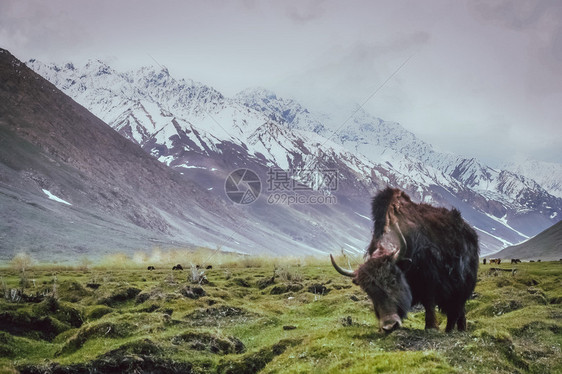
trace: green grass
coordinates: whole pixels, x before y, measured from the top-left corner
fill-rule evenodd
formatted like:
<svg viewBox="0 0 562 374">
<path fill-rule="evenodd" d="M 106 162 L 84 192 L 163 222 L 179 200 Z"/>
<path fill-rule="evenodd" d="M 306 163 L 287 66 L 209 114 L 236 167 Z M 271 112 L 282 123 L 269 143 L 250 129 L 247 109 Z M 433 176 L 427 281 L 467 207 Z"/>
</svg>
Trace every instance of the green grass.
<svg viewBox="0 0 562 374">
<path fill-rule="evenodd" d="M 140 368 L 146 372 L 242 373 L 246 372 L 283 373 L 519 373 L 562 373 L 562 264 L 558 262 L 524 263 L 516 265 L 517 273 L 490 271 L 490 265 L 481 265 L 475 295 L 467 304 L 468 332 L 444 333 L 445 316 L 440 315 L 440 331 L 424 331 L 424 311 L 419 308 L 413 310 L 401 329 L 387 336 L 377 331 L 377 322 L 367 296 L 348 279 L 337 274 L 328 262 L 292 260 L 281 265 L 261 260 L 226 263 L 205 272 L 209 283 L 200 286 L 188 283 L 188 271 L 155 270 L 93 266 L 90 271 L 42 266 L 25 271 L 28 281 L 25 295 L 48 295 L 41 302 L 10 301 L 10 290 L 20 288 L 20 272 L 7 268 L 0 269 L 2 293 L 9 297 L 0 299 L 0 372 L 47 372 L 56 366 L 64 371 L 134 371 Z"/>
</svg>

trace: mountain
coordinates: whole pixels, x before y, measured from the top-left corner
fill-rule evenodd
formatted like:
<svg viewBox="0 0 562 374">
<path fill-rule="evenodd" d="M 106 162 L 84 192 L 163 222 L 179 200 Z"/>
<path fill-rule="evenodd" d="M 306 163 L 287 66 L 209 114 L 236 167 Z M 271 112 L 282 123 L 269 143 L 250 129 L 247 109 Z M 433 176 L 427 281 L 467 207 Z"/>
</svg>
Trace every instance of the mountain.
<svg viewBox="0 0 562 374">
<path fill-rule="evenodd" d="M 249 107 L 264 112 L 271 118 L 281 118 L 290 128 L 313 129 L 319 134 L 340 144 L 353 153 L 363 155 L 371 162 L 391 168 L 396 172 L 409 176 L 419 185 L 442 187 L 456 197 L 452 199 L 441 196 L 441 202 L 445 205 L 459 206 L 466 202 L 493 220 L 520 234 L 522 238 L 533 235 L 560 219 L 559 215 L 562 207 L 562 200 L 552 194 L 532 179 L 508 170 L 493 169 L 474 158 L 467 158 L 457 155 L 435 151 L 431 145 L 422 141 L 395 122 L 388 122 L 371 115 L 358 106 L 345 112 L 353 114 L 342 117 L 336 113 L 328 114 L 315 114 L 294 101 L 281 98 L 270 92 L 262 89 L 248 89 L 237 95 L 236 99 Z M 468 215 L 477 228 L 498 239 L 507 239 L 507 243 L 513 240 L 499 233 L 498 228 L 479 220 L 469 211 Z M 550 172 L 551 180 L 562 180 L 562 172 Z M 420 201 L 424 201 L 428 196 L 414 193 L 415 197 Z M 427 202 L 438 202 L 440 197 L 432 196 Z M 400 185 L 410 190 L 416 190 L 416 186 Z M 455 199 L 462 200 L 460 204 Z"/>
<path fill-rule="evenodd" d="M 224 208 L 217 204 L 205 190 L 162 164 L 122 137 L 104 123 L 28 68 L 5 50 L 0 50 L 0 165 L 1 233 L 0 252 L 3 259 L 9 258 L 16 252 L 22 250 L 32 252 L 36 258 L 48 258 L 78 254 L 100 255 L 111 251 L 140 249 L 161 245 L 168 246 L 192 243 L 191 237 L 196 235 L 207 240 L 223 235 L 194 223 L 211 215 L 224 215 Z M 185 230 L 192 220 L 195 227 Z"/>
<path fill-rule="evenodd" d="M 517 258 L 523 260 L 538 260 L 536 259 L 556 261 L 562 258 L 562 221 L 561 221 L 530 239 L 517 245 L 508 247 L 495 254 L 494 257 L 513 259 Z"/>
<path fill-rule="evenodd" d="M 503 166 L 504 170 L 508 170 L 534 180 L 542 186 L 551 194 L 562 199 L 562 163 L 544 162 L 533 160 L 527 160 L 517 163 L 508 163 Z"/>
<path fill-rule="evenodd" d="M 262 89 L 248 89 L 230 98 L 201 83 L 172 77 L 167 69 L 147 67 L 131 71 L 116 71 L 103 61 L 91 61 L 84 66 L 45 64 L 31 59 L 28 65 L 107 123 L 125 137 L 141 146 L 145 151 L 192 180 L 198 181 L 219 200 L 224 200 L 223 185 L 229 173 L 241 167 L 255 171 L 266 188 L 257 202 L 245 208 L 250 218 L 257 219 L 261 226 L 270 225 L 273 232 L 278 231 L 321 252 L 329 248 L 344 248 L 361 253 L 368 243 L 370 228 L 368 202 L 374 193 L 387 185 L 403 188 L 417 201 L 458 208 L 479 233 L 483 255 L 527 239 L 560 220 L 562 199 L 553 196 L 531 179 L 510 171 L 493 169 L 476 160 L 438 152 L 397 123 L 384 121 L 371 115 L 358 106 L 345 113 L 319 113 L 311 111 L 295 100 L 278 97 L 275 93 Z M 322 194 L 335 197 L 338 204 L 272 204 L 272 198 L 296 194 L 296 190 L 276 191 L 270 174 L 276 169 L 291 171 L 288 184 L 306 186 L 308 195 Z M 314 176 L 314 171 L 337 171 L 338 188 L 330 191 Z M 316 243 L 322 237 L 326 244 Z M 294 221 L 295 215 L 302 220 Z"/>
<path fill-rule="evenodd" d="M 248 89 L 237 95 L 237 99 L 249 107 L 265 112 L 271 118 L 281 118 L 291 128 L 310 129 L 343 145 L 350 150 L 363 155 L 373 162 L 396 164 L 404 164 L 403 172 L 410 173 L 412 163 L 420 162 L 426 168 L 431 167 L 454 179 L 470 189 L 484 196 L 489 200 L 502 199 L 501 203 L 515 210 L 542 209 L 548 214 L 556 214 L 557 210 L 548 211 L 545 206 L 560 206 L 560 202 L 557 198 L 562 180 L 562 164 L 537 163 L 521 165 L 517 171 L 513 165 L 503 170 L 498 170 L 485 165 L 475 158 L 467 158 L 457 155 L 435 151 L 431 145 L 419 139 L 396 122 L 388 122 L 371 115 L 358 106 L 347 111 L 354 114 L 348 118 L 322 114 L 316 116 L 294 101 L 276 97 L 273 93 L 260 89 Z M 544 182 L 546 188 L 533 180 L 533 176 Z M 520 229 L 525 230 L 522 224 Z"/>
<path fill-rule="evenodd" d="M 226 177 L 237 163 L 244 161 L 243 166 L 253 165 L 246 149 L 234 141 L 221 141 L 208 148 L 213 135 L 195 128 L 180 127 L 180 122 L 163 111 L 159 113 L 166 121 L 147 137 L 143 148 L 127 139 L 30 69 L 5 50 L 0 50 L 0 235 L 0 258 L 5 261 L 20 251 L 26 251 L 39 260 L 78 261 L 78 256 L 96 257 L 117 251 L 131 252 L 155 248 L 204 246 L 248 253 L 291 254 L 296 255 L 322 253 L 340 248 L 343 243 L 362 249 L 362 241 L 368 238 L 370 223 L 350 209 L 351 204 L 290 207 L 285 204 L 274 209 L 263 199 L 251 205 L 236 204 L 225 197 L 224 190 Z M 194 113 L 209 110 L 222 98 L 213 91 L 199 91 L 195 87 L 185 95 L 212 96 L 215 101 L 191 106 Z M 187 137 L 194 142 L 188 152 L 176 147 Z M 158 141 L 164 132 L 169 130 L 174 134 L 165 138 L 170 148 L 164 148 Z M 185 151 L 191 156 L 185 159 L 169 158 L 177 151 L 179 156 Z M 267 171 L 261 163 L 255 167 L 265 176 Z M 143 118 L 156 122 L 157 112 Z M 165 165 L 183 161 L 181 167 L 172 168 Z M 241 126 L 250 126 L 247 116 Z M 220 157 L 208 158 L 209 151 Z M 114 98 L 116 107 L 121 98 Z M 142 118 L 138 111 L 133 117 Z M 210 162 L 208 170 L 203 162 Z M 134 129 L 144 130 L 140 125 Z"/>
</svg>

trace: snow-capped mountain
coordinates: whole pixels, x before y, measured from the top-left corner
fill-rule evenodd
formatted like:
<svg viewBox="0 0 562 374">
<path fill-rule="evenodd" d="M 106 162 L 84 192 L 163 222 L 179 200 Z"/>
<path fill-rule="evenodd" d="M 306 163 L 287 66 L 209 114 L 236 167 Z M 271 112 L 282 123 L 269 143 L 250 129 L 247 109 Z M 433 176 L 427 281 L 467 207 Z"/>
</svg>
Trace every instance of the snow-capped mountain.
<svg viewBox="0 0 562 374">
<path fill-rule="evenodd" d="M 123 135 L 169 166 L 208 184 L 208 188 L 224 197 L 221 185 L 229 172 L 242 166 L 257 171 L 263 181 L 267 180 L 270 167 L 288 170 L 338 170 L 338 191 L 324 191 L 338 196 L 338 207 L 330 206 L 331 214 L 340 214 L 344 211 L 355 217 L 348 225 L 361 227 L 360 232 L 368 231 L 371 224 L 362 217 L 369 215 L 369 197 L 386 185 L 398 186 L 408 191 L 415 200 L 459 208 L 466 219 L 479 231 L 484 254 L 521 241 L 559 221 L 562 210 L 562 199 L 554 197 L 533 180 L 512 172 L 492 169 L 476 160 L 438 152 L 397 123 L 384 121 L 373 116 L 358 107 L 353 109 L 343 122 L 331 114 L 313 113 L 295 100 L 277 97 L 275 93 L 262 89 L 248 89 L 229 99 L 211 87 L 193 81 L 173 78 L 167 69 L 146 67 L 135 71 L 117 72 L 104 62 L 92 61 L 79 68 L 70 63 L 62 66 L 44 64 L 31 60 L 28 65 Z M 307 207 L 295 206 L 284 210 L 304 210 L 317 225 L 325 215 L 326 206 Z M 323 189 L 321 183 L 316 185 L 304 175 L 294 174 L 293 179 L 299 180 L 313 189 Z M 355 235 L 355 239 L 341 242 L 342 247 L 361 246 L 359 237 Z M 282 230 L 295 231 L 288 222 Z M 274 215 L 270 209 L 264 217 Z M 294 232 L 299 239 L 302 234 Z"/>
<path fill-rule="evenodd" d="M 559 163 L 545 162 L 533 160 L 526 160 L 519 163 L 514 163 L 504 164 L 503 169 L 512 171 L 512 172 L 534 180 L 544 188 L 551 194 L 562 199 L 562 164 Z"/>
</svg>

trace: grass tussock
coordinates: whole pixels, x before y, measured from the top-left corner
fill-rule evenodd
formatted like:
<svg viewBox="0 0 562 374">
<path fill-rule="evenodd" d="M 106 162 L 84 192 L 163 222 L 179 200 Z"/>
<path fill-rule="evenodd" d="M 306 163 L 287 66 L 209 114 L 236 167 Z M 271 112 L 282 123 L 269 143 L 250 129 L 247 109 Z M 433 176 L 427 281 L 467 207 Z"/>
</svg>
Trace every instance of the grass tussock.
<svg viewBox="0 0 562 374">
<path fill-rule="evenodd" d="M 414 373 L 545 373 L 562 371 L 562 263 L 550 262 L 517 264 L 517 272 L 491 271 L 489 265 L 480 266 L 476 291 L 466 305 L 468 325 L 467 332 L 444 333 L 445 316 L 439 315 L 440 331 L 424 331 L 424 308 L 413 308 L 402 328 L 389 335 L 381 334 L 370 302 L 364 293 L 347 278 L 336 273 L 327 259 L 297 259 L 253 258 L 231 254 L 216 254 L 203 249 L 196 251 L 167 253 L 135 254 L 134 266 L 111 265 L 111 261 L 123 261 L 122 257 L 113 258 L 109 263 L 63 268 L 32 265 L 24 270 L 28 282 L 22 289 L 21 270 L 10 267 L 0 270 L 2 293 L 0 300 L 0 372 L 41 373 L 111 372 L 286 373 L 318 372 L 337 373 L 403 372 Z M 353 269 L 362 260 L 340 256 L 336 261 Z M 204 274 L 207 282 L 193 282 L 192 269 Z M 203 268 L 208 258 L 213 258 L 212 269 Z M 184 270 L 170 270 L 177 263 L 184 265 Z M 149 263 L 156 270 L 146 270 Z"/>
</svg>

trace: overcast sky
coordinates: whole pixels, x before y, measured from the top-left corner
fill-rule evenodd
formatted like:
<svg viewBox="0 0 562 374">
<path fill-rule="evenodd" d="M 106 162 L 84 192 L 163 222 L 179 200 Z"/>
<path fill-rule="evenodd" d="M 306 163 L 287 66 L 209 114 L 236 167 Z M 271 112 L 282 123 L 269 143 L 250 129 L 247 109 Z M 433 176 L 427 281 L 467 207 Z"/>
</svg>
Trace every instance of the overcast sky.
<svg viewBox="0 0 562 374">
<path fill-rule="evenodd" d="M 0 45 L 22 59 L 36 58 L 45 62 L 84 62 L 90 58 L 109 59 L 120 68 L 164 64 L 176 78 L 190 78 L 210 85 L 229 96 L 247 87 L 261 86 L 319 107 L 330 102 L 365 102 L 365 109 L 383 119 L 398 122 L 438 149 L 478 157 L 492 164 L 526 157 L 562 163 L 562 0 L 533 0 L 323 1 L 319 0 L 269 1 L 102 1 L 52 0 L 48 1 L 2 0 L 0 4 Z"/>
</svg>

